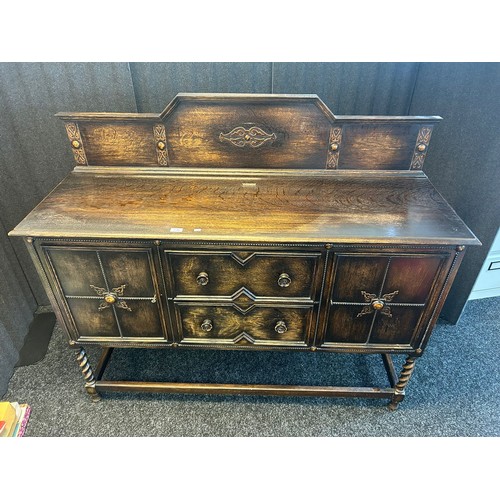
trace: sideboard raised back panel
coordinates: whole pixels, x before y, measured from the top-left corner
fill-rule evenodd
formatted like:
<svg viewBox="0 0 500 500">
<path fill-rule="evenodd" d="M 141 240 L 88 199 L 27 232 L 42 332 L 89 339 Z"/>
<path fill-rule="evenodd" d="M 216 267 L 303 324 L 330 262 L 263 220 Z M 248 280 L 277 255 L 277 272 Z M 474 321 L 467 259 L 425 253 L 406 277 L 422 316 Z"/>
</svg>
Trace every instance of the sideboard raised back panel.
<svg viewBox="0 0 500 500">
<path fill-rule="evenodd" d="M 57 113 L 64 121 L 77 164 L 104 166 L 159 166 L 175 168 L 197 167 L 202 168 L 328 169 L 352 169 L 409 170 L 422 168 L 434 125 L 440 117 L 335 116 L 317 96 L 230 94 L 178 94 L 161 114 Z"/>
<path fill-rule="evenodd" d="M 428 180 L 422 170 L 437 117 L 335 116 L 316 95 L 180 94 L 159 114 L 61 113 L 76 163 L 74 170 L 9 234 L 24 237 L 70 345 L 78 350 L 77 359 L 83 373 L 87 392 L 97 401 L 100 392 L 117 390 L 232 394 L 236 393 L 388 398 L 392 410 L 401 402 L 415 362 L 423 353 L 467 246 L 480 243 Z M 226 384 L 104 380 L 104 373 L 113 348 L 159 347 L 262 350 L 273 349 L 381 354 L 389 380 L 389 387 L 338 387 Z M 93 371 L 84 348 L 87 344 L 103 346 L 103 355 Z M 398 377 L 390 355 L 396 353 L 408 356 Z"/>
</svg>

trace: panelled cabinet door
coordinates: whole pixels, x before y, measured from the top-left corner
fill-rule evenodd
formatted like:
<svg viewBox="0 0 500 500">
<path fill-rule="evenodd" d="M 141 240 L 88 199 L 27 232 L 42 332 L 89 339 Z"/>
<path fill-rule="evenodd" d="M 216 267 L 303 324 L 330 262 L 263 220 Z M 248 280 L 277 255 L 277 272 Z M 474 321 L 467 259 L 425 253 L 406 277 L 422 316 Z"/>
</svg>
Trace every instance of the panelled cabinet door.
<svg viewBox="0 0 500 500">
<path fill-rule="evenodd" d="M 346 253 L 336 255 L 334 260 L 332 293 L 329 302 L 329 312 L 323 346 L 345 346 L 350 343 L 355 347 L 365 346 L 371 348 L 390 346 L 399 346 L 403 348 L 416 348 L 432 314 L 432 307 L 442 286 L 450 261 L 449 253 L 406 254 L 388 253 L 366 254 Z"/>
<path fill-rule="evenodd" d="M 48 269 L 58 292 L 56 296 L 61 301 L 65 313 L 67 326 L 75 340 L 85 340 L 124 339 L 139 340 L 143 338 L 150 340 L 166 340 L 166 333 L 160 307 L 160 295 L 157 283 L 152 250 L 148 248 L 70 247 L 51 245 L 41 245 Z"/>
</svg>

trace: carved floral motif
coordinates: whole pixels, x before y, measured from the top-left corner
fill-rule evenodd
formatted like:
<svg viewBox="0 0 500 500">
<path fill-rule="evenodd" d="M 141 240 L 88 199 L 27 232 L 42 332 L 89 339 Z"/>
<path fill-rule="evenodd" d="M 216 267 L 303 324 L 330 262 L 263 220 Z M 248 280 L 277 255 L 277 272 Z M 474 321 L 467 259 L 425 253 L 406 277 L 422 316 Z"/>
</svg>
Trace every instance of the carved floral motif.
<svg viewBox="0 0 500 500">
<path fill-rule="evenodd" d="M 74 122 L 66 122 L 65 125 L 66 131 L 72 147 L 72 149 L 76 163 L 82 165 L 87 165 L 87 161 L 81 137 L 79 130 L 78 124 Z"/>
<path fill-rule="evenodd" d="M 432 127 L 425 126 L 427 127 L 421 127 L 418 134 L 415 147 L 414 154 L 411 161 L 410 169 L 415 170 L 422 169 L 425 159 L 432 132 Z"/>
<path fill-rule="evenodd" d="M 336 169 L 338 166 L 339 155 L 339 151 L 342 139 L 342 128 L 338 127 L 330 129 L 329 144 L 328 155 L 326 169 Z"/>
<path fill-rule="evenodd" d="M 98 295 L 103 297 L 103 299 L 100 303 L 98 309 L 100 311 L 110 307 L 112 305 L 117 307 L 131 312 L 132 311 L 128 306 L 125 300 L 118 298 L 123 296 L 124 290 L 126 286 L 125 284 L 118 287 L 112 288 L 110 292 L 106 288 L 98 287 L 93 285 L 89 285 Z"/>
<path fill-rule="evenodd" d="M 162 123 L 153 125 L 153 132 L 156 145 L 156 150 L 157 154 L 158 164 L 162 166 L 168 166 L 169 162 L 168 154 L 168 150 L 166 140 L 166 133 L 164 125 Z"/>
<path fill-rule="evenodd" d="M 260 147 L 268 141 L 271 143 L 275 141 L 277 137 L 275 133 L 269 134 L 264 131 L 260 127 L 254 126 L 248 129 L 241 126 L 238 126 L 231 130 L 229 133 L 225 134 L 221 132 L 219 138 L 221 142 L 226 141 L 238 147 L 244 147 L 248 146 L 254 148 Z"/>
<path fill-rule="evenodd" d="M 379 298 L 376 294 L 367 293 L 366 291 L 360 291 L 365 301 L 370 304 L 364 306 L 361 312 L 356 315 L 359 317 L 378 311 L 382 314 L 390 318 L 392 315 L 390 307 L 385 303 L 392 302 L 393 298 L 400 292 L 397 289 L 396 291 L 383 295 Z"/>
</svg>

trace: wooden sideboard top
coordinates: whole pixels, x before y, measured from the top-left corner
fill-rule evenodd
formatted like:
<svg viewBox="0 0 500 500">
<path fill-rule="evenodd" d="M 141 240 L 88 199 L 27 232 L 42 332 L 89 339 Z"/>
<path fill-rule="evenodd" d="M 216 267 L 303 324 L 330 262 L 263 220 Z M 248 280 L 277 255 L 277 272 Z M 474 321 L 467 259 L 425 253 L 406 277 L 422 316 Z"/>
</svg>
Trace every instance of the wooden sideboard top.
<svg viewBox="0 0 500 500">
<path fill-rule="evenodd" d="M 402 172 L 397 175 L 379 172 L 302 171 L 286 171 L 274 172 L 254 170 L 215 172 L 197 169 L 168 170 L 152 169 L 138 169 L 77 167 L 11 232 L 11 236 L 66 238 L 104 238 L 221 241 L 235 242 L 334 243 L 449 245 L 474 245 L 480 243 L 422 172 Z"/>
<path fill-rule="evenodd" d="M 337 116 L 315 95 L 207 94 L 178 94 L 160 114 L 94 113 L 57 113 L 64 123 L 77 166 L 10 234 L 17 236 L 64 238 L 105 238 L 255 242 L 369 244 L 464 245 L 480 243 L 433 186 L 422 171 L 434 126 L 441 118 L 434 116 Z"/>
</svg>

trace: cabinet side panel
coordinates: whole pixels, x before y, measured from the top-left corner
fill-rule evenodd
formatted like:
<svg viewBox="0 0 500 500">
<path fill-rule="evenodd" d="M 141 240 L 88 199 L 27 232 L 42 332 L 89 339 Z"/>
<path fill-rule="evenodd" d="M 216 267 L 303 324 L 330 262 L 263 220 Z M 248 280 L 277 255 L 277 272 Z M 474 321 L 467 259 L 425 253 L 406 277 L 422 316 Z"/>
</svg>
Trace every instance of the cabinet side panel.
<svg viewBox="0 0 500 500">
<path fill-rule="evenodd" d="M 33 238 L 29 237 L 24 239 L 26 246 L 34 264 L 57 319 L 58 324 L 65 332 L 70 343 L 73 344 L 76 338 L 74 327 L 69 320 L 68 316 L 64 312 L 64 305 L 61 299 L 57 284 L 55 280 L 49 264 L 41 248 L 40 242 L 36 241 Z"/>
</svg>

